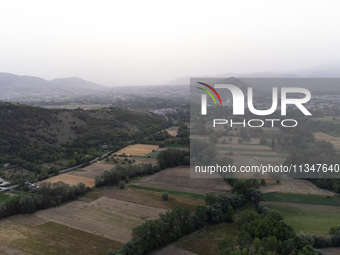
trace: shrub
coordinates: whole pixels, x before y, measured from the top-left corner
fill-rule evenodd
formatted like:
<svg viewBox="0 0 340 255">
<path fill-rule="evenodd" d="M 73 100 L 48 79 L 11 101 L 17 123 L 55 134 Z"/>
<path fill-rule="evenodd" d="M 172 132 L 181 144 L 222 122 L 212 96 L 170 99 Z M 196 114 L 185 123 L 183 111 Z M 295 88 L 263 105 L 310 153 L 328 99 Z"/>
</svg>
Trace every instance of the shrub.
<svg viewBox="0 0 340 255">
<path fill-rule="evenodd" d="M 125 178 L 125 182 L 128 183 L 129 183 L 129 176 L 126 176 Z"/>
<path fill-rule="evenodd" d="M 263 179 L 261 179 L 261 185 L 266 185 L 266 181 Z"/>
<path fill-rule="evenodd" d="M 167 192 L 163 192 L 162 195 L 162 199 L 164 200 L 168 200 L 169 196 L 169 193 Z"/>
<path fill-rule="evenodd" d="M 119 181 L 119 187 L 120 189 L 124 189 L 125 187 L 125 181 L 121 180 L 123 181 Z"/>
</svg>

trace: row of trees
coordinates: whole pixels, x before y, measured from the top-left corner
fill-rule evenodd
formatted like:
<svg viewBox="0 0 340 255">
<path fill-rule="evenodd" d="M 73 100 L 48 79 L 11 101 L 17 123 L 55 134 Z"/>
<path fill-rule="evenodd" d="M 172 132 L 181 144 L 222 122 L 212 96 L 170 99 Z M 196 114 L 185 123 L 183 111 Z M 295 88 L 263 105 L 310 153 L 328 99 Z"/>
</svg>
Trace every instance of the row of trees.
<svg viewBox="0 0 340 255">
<path fill-rule="evenodd" d="M 340 226 L 336 226 L 338 227 L 332 227 L 329 232 L 330 236 L 326 237 L 322 235 L 319 235 L 315 234 L 311 235 L 310 233 L 307 234 L 301 233 L 298 235 L 309 242 L 310 244 L 311 245 L 317 248 L 334 247 L 340 247 Z"/>
<path fill-rule="evenodd" d="M 133 229 L 132 234 L 132 241 L 125 244 L 123 246 L 120 250 L 115 253 L 111 250 L 106 254 L 127 255 L 147 254 L 160 247 L 175 241 L 188 234 L 203 227 L 205 223 L 214 224 L 221 222 L 223 220 L 230 222 L 233 218 L 234 208 L 242 207 L 245 201 L 242 195 L 236 194 L 229 196 L 225 194 L 221 194 L 217 196 L 211 192 L 205 198 L 206 205 L 197 207 L 193 214 L 188 207 L 183 208 L 177 207 L 170 211 L 159 214 L 160 219 L 147 221 L 141 225 Z"/>
<path fill-rule="evenodd" d="M 107 185 L 117 185 L 121 180 L 125 181 L 127 177 L 131 178 L 136 176 L 152 174 L 161 170 L 159 166 L 157 165 L 153 165 L 150 163 L 141 163 L 143 164 L 132 165 L 128 165 L 124 167 L 117 165 L 114 167 L 109 171 L 104 171 L 101 175 L 97 176 L 95 176 L 95 183 L 96 187 Z"/>
<path fill-rule="evenodd" d="M 45 209 L 76 198 L 79 196 L 86 194 L 87 190 L 85 184 L 81 183 L 72 186 L 60 181 L 52 184 L 50 183 L 41 183 L 40 188 L 30 192 L 30 195 L 18 196 L 14 196 L 10 197 L 9 195 L 2 194 L 0 198 L 1 198 L 0 207 L 0 218 L 8 217 L 15 214 L 26 213 L 32 213 L 40 209 Z"/>
</svg>

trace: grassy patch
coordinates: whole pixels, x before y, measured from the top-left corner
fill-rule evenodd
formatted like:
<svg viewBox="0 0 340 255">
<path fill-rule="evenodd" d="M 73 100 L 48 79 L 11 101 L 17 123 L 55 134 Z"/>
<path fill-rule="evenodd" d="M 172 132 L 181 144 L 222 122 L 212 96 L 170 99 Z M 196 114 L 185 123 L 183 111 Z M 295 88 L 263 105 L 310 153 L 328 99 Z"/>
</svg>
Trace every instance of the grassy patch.
<svg viewBox="0 0 340 255">
<path fill-rule="evenodd" d="M 340 137 L 340 133 L 332 131 L 325 133 L 333 137 Z"/>
<path fill-rule="evenodd" d="M 162 151 L 157 150 L 155 151 L 150 153 L 144 156 L 145 157 L 151 156 L 149 157 L 151 158 L 157 158 L 157 155 Z"/>
<path fill-rule="evenodd" d="M 188 147 L 188 145 L 182 144 L 171 144 L 167 145 L 167 147 Z"/>
<path fill-rule="evenodd" d="M 329 206 L 335 206 L 340 207 L 340 199 L 332 198 L 328 198 L 325 196 L 312 195 L 290 194 L 274 192 L 269 193 L 265 194 L 265 200 L 271 202 L 295 203 L 302 204 L 318 205 Z"/>
<path fill-rule="evenodd" d="M 290 226 L 297 232 L 302 231 L 306 233 L 328 233 L 330 228 L 339 224 L 339 210 L 325 210 L 321 208 L 297 208 L 293 207 L 273 206 L 268 206 L 269 208 L 274 209 L 278 211 L 282 214 L 284 219 L 286 223 Z"/>
<path fill-rule="evenodd" d="M 248 152 L 246 151 L 251 152 L 270 152 L 273 150 L 267 149 L 257 149 L 241 148 L 225 147 L 215 147 L 216 150 L 221 151 L 243 151 Z"/>
<path fill-rule="evenodd" d="M 218 248 L 218 242 L 224 239 L 225 237 L 230 236 L 234 238 L 239 232 L 238 220 L 244 212 L 254 211 L 254 206 L 247 204 L 242 208 L 236 209 L 235 212 L 235 223 L 226 223 L 224 222 L 219 224 L 213 225 L 207 225 L 205 230 L 201 232 L 191 235 L 185 238 L 176 245 L 177 247 L 202 255 L 219 255 Z"/>
<path fill-rule="evenodd" d="M 242 142 L 251 142 L 251 138 L 247 137 L 241 137 Z"/>
<path fill-rule="evenodd" d="M 286 155 L 267 154 L 254 154 L 244 153 L 240 153 L 241 156 L 250 156 L 259 157 L 274 158 L 285 158 L 288 156 Z"/>
<path fill-rule="evenodd" d="M 118 242 L 79 230 L 71 228 L 67 226 L 52 222 L 48 222 L 38 226 L 18 225 L 20 232 L 19 238 L 16 238 L 8 243 L 11 246 L 16 247 L 34 254 L 65 254 L 65 251 L 70 254 L 105 254 L 110 249 L 119 249 L 122 244 Z"/>
<path fill-rule="evenodd" d="M 150 187 L 141 186 L 137 185 L 129 185 L 130 188 L 132 188 L 146 190 L 158 192 L 167 192 L 171 195 L 175 195 L 184 196 L 196 199 L 204 199 L 205 197 L 205 195 L 190 193 L 177 191 L 162 189 Z"/>
</svg>

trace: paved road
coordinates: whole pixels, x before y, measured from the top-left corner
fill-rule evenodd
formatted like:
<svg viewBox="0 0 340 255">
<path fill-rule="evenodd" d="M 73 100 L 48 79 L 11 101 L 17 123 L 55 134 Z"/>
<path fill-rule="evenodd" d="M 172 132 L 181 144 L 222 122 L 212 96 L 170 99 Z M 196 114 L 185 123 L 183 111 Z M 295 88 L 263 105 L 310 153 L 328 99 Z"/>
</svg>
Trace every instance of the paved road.
<svg viewBox="0 0 340 255">
<path fill-rule="evenodd" d="M 81 164 L 67 169 L 61 170 L 60 173 L 62 173 L 78 168 L 82 167 L 85 164 Z M 96 158 L 88 162 L 90 163 L 90 164 L 95 162 L 111 153 L 113 152 L 111 151 L 105 154 L 100 157 L 96 157 Z M 17 187 L 20 185 L 13 185 L 15 186 L 1 188 L 0 192 L 3 192 Z M 50 174 L 49 177 L 51 177 L 55 175 L 56 174 Z M 25 183 L 27 183 L 26 181 Z"/>
</svg>

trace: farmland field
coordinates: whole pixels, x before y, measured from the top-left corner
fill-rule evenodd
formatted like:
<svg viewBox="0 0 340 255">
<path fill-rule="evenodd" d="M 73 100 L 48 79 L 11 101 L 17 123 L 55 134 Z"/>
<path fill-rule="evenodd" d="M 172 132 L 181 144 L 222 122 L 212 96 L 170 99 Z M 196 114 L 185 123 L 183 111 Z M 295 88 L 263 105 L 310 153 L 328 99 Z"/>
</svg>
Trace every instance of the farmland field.
<svg viewBox="0 0 340 255">
<path fill-rule="evenodd" d="M 131 188 L 128 186 L 124 189 L 119 189 L 115 187 L 106 187 L 98 188 L 93 191 L 87 193 L 85 197 L 92 199 L 97 199 L 103 196 L 109 197 L 134 203 L 138 202 L 138 203 L 143 205 L 157 208 L 168 209 L 170 210 L 177 206 L 186 207 L 187 205 L 193 212 L 197 206 L 205 204 L 204 200 L 200 199 L 193 198 L 189 196 L 185 196 L 181 194 L 170 194 L 169 198 L 166 202 L 162 198 L 162 192 L 157 191 L 153 190 L 149 190 L 150 188 L 139 186 L 139 189 Z"/>
<path fill-rule="evenodd" d="M 230 193 L 232 188 L 221 178 L 212 179 L 194 178 L 190 178 L 190 167 L 180 166 L 182 167 L 168 168 L 157 173 L 153 175 L 141 178 L 137 182 L 132 184 L 148 187 L 162 189 L 172 190 L 177 191 L 197 194 L 201 194 L 205 195 L 206 192 L 210 192 L 223 193 L 223 192 Z"/>
<path fill-rule="evenodd" d="M 37 185 L 40 185 L 40 183 L 48 182 L 53 183 L 60 181 L 64 182 L 70 185 L 70 186 L 75 185 L 76 185 L 81 182 L 85 184 L 87 186 L 91 188 L 95 186 L 95 182 L 93 178 L 89 178 L 85 177 L 72 175 L 68 174 L 59 174 L 61 175 L 54 176 L 43 181 L 37 183 Z"/>
<path fill-rule="evenodd" d="M 124 153 L 128 156 L 132 155 L 133 156 L 144 156 L 150 153 L 154 150 L 156 150 L 160 147 L 157 145 L 139 144 L 133 144 L 135 145 L 130 145 L 112 154 L 112 155 L 116 154 L 117 155 L 121 155 Z"/>
<path fill-rule="evenodd" d="M 111 170 L 113 166 L 108 164 L 104 164 L 105 161 L 99 161 L 82 168 L 81 168 L 71 171 L 67 173 L 69 175 L 82 177 L 94 179 L 93 178 L 96 176 L 101 174 L 105 171 L 107 171 Z"/>
<path fill-rule="evenodd" d="M 320 141 L 324 140 L 333 144 L 335 149 L 339 151 L 340 149 L 340 137 L 335 137 L 328 134 L 326 134 L 322 132 L 316 132 L 315 135 L 315 139 Z"/>
<path fill-rule="evenodd" d="M 330 198 L 325 197 L 327 196 L 312 195 L 308 195 L 294 194 L 282 193 L 272 192 L 270 193 L 266 193 L 265 196 L 265 201 L 274 202 L 292 203 L 303 204 L 317 205 L 330 206 L 335 206 L 340 207 L 340 199 Z"/>
<path fill-rule="evenodd" d="M 170 127 L 166 129 L 165 129 L 170 135 L 176 137 L 178 133 L 179 126 L 172 126 L 174 127 Z"/>
<path fill-rule="evenodd" d="M 0 229 L 0 251 L 3 255 L 1 248 L 5 245 L 4 249 L 10 254 L 26 255 L 31 254 L 43 255 L 48 254 L 89 254 L 93 255 L 100 254 L 105 254 L 110 249 L 118 249 L 121 247 L 122 243 L 105 238 L 66 226 L 52 222 L 38 221 L 39 218 L 34 215 L 20 215 L 14 216 L 1 220 Z M 17 250 L 19 249 L 26 251 L 27 253 Z"/>
<path fill-rule="evenodd" d="M 334 194 L 333 192 L 323 189 L 319 188 L 309 181 L 300 179 L 284 178 L 283 178 L 279 180 L 282 182 L 278 185 L 276 184 L 261 186 L 260 190 L 264 193 L 275 192 L 289 193 L 300 194 L 311 194 L 318 195 L 333 196 Z"/>
<path fill-rule="evenodd" d="M 268 205 L 269 208 L 274 209 L 278 211 L 282 214 L 284 219 L 286 223 L 290 226 L 297 232 L 303 231 L 305 233 L 312 233 L 327 234 L 331 227 L 339 225 L 339 218 L 340 208 L 336 207 L 332 207 L 335 209 L 330 210 L 328 206 L 327 208 L 320 206 L 317 208 L 313 208 L 309 206 L 297 205 L 293 207 L 285 206 Z"/>
<path fill-rule="evenodd" d="M 90 233 L 94 235 L 99 235 L 103 233 L 105 238 L 124 243 L 130 240 L 131 238 L 132 229 L 142 224 L 144 221 L 149 220 L 157 219 L 159 213 L 164 212 L 166 210 L 146 206 L 105 197 L 102 197 L 89 203 L 85 202 L 83 203 L 79 201 L 69 203 L 57 208 L 53 208 L 36 212 L 34 215 L 46 221 L 50 221 L 64 225 Z M 97 233 L 93 234 L 95 230 Z"/>
</svg>

